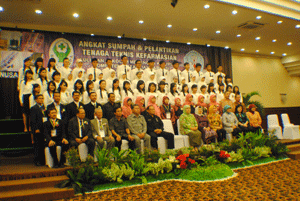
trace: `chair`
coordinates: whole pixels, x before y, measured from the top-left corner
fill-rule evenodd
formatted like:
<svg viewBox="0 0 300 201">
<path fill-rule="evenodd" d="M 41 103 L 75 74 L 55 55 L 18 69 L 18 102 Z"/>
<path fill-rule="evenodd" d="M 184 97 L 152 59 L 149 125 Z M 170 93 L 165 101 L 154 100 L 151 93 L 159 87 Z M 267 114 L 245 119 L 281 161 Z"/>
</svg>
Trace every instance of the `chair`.
<svg viewBox="0 0 300 201">
<path fill-rule="evenodd" d="M 49 168 L 53 168 L 54 164 L 53 157 L 51 156 L 49 147 L 45 147 L 45 158 L 46 166 L 47 164 Z M 62 147 L 58 146 L 57 145 L 56 150 L 58 158 L 58 161 L 60 161 L 61 157 L 61 148 Z"/>
<path fill-rule="evenodd" d="M 267 115 L 268 131 L 269 133 L 273 131 L 274 129 L 275 131 L 274 135 L 277 136 L 278 139 L 283 139 L 282 133 L 282 129 L 280 125 L 279 124 L 278 115 L 276 114 L 270 114 L 272 115 Z"/>
<path fill-rule="evenodd" d="M 178 131 L 178 135 L 184 136 L 183 137 L 184 143 L 184 147 L 190 147 L 189 138 L 190 137 L 186 135 L 182 135 L 180 132 L 180 122 L 178 118 L 177 123 Z"/>
<path fill-rule="evenodd" d="M 299 129 L 299 125 L 295 125 L 290 123 L 290 120 L 288 114 L 284 113 L 285 114 L 281 114 L 281 116 L 283 127 L 283 138 L 286 139 L 300 139 Z"/>
<path fill-rule="evenodd" d="M 85 162 L 88 155 L 88 148 L 86 144 L 85 143 L 81 143 L 78 147 L 78 148 L 80 159 L 82 162 Z"/>
<path fill-rule="evenodd" d="M 184 147 L 184 136 L 182 135 L 175 135 L 174 138 L 174 143 L 175 149 L 179 149 L 183 147 Z M 170 132 L 170 133 L 174 134 L 174 130 L 173 128 L 172 121 L 168 119 L 163 119 L 164 129 L 166 132 Z"/>
</svg>

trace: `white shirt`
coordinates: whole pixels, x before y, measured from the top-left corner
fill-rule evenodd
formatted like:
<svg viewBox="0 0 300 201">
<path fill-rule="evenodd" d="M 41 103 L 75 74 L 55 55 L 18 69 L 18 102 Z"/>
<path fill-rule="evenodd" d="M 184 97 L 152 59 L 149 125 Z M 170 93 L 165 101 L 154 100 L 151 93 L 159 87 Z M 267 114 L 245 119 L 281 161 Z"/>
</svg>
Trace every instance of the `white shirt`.
<svg viewBox="0 0 300 201">
<path fill-rule="evenodd" d="M 33 89 L 33 84 L 37 84 L 36 83 L 34 80 L 30 80 L 32 81 L 28 81 L 25 85 L 24 81 L 21 82 L 19 95 L 20 103 L 23 103 L 23 95 L 31 94 Z"/>
<path fill-rule="evenodd" d="M 225 80 L 225 76 L 227 76 L 225 74 L 221 72 L 222 73 L 218 72 L 216 74 L 215 72 L 214 83 L 216 84 L 218 80 L 217 80 L 219 75 L 220 75 L 224 78 L 222 80 L 224 84 Z"/>
<path fill-rule="evenodd" d="M 153 74 L 155 75 L 153 80 L 156 82 L 157 81 L 157 77 L 155 68 L 153 67 L 152 69 L 148 68 L 144 70 L 144 77 L 145 81 L 150 81 L 150 77 L 151 73 L 155 73 Z"/>
<path fill-rule="evenodd" d="M 83 94 L 83 98 L 82 103 L 85 105 L 89 103 L 90 102 L 91 102 L 89 95 L 87 91 L 84 91 Z"/>
<path fill-rule="evenodd" d="M 46 107 L 52 103 L 54 102 L 53 95 L 53 93 L 51 98 L 48 92 L 49 91 L 47 91 L 43 93 L 44 99 L 44 103 L 45 107 Z"/>
<path fill-rule="evenodd" d="M 34 101 L 34 96 L 31 94 L 29 98 L 29 108 L 30 108 L 35 105 L 37 104 L 35 100 Z"/>
<path fill-rule="evenodd" d="M 165 91 L 164 93 L 159 91 L 158 89 L 157 94 L 158 95 L 157 98 L 156 102 L 157 106 L 161 106 L 163 103 L 162 104 L 163 98 L 163 97 L 167 95 L 167 94 Z"/>
<path fill-rule="evenodd" d="M 43 80 L 43 83 L 39 77 L 36 81 L 36 83 L 40 85 L 40 93 L 43 94 L 46 90 L 47 92 L 47 88 L 48 82 L 45 80 Z M 56 90 L 58 87 L 57 85 L 57 87 Z"/>
<path fill-rule="evenodd" d="M 178 82 L 180 82 L 181 76 L 181 71 L 178 69 L 179 70 L 174 69 L 170 70 L 170 72 L 169 79 L 171 84 L 173 82 L 173 78 L 176 76 L 177 77 L 179 77 Z"/>
<path fill-rule="evenodd" d="M 220 91 L 216 92 L 217 100 L 216 100 L 218 104 L 223 98 L 224 100 L 224 93 L 222 92 L 218 92 Z"/>
<path fill-rule="evenodd" d="M 181 76 L 185 78 L 186 82 L 187 83 L 191 82 L 192 78 L 192 74 L 194 73 L 188 70 L 185 70 L 181 72 Z"/>
<path fill-rule="evenodd" d="M 86 73 L 85 68 L 84 70 L 81 66 L 81 68 L 77 67 L 75 68 L 74 68 L 72 72 L 73 78 L 73 80 L 77 79 L 78 77 L 79 72 L 82 71 L 82 77 L 80 79 L 83 81 L 85 81 L 86 77 Z"/>
<path fill-rule="evenodd" d="M 114 69 L 106 67 L 106 68 L 102 70 L 103 74 L 103 80 L 109 79 L 108 78 L 112 75 L 111 74 L 110 70 L 114 70 Z"/>
<path fill-rule="evenodd" d="M 69 68 L 61 67 L 59 70 L 61 74 L 61 79 L 67 79 L 68 75 L 72 72 L 72 69 L 68 67 Z"/>
<path fill-rule="evenodd" d="M 26 69 L 23 73 L 23 67 L 19 69 L 18 76 L 18 86 L 20 87 L 22 81 L 24 81 L 24 80 Z M 33 68 L 29 68 L 33 71 L 35 71 L 31 69 Z M 28 68 L 27 70 L 29 70 Z"/>
<path fill-rule="evenodd" d="M 146 93 L 145 95 L 142 91 L 142 93 L 137 90 L 139 89 L 135 89 L 133 90 L 134 94 L 134 98 L 135 96 L 134 100 L 136 100 L 137 97 L 140 96 L 144 98 L 145 100 L 146 95 Z"/>
<path fill-rule="evenodd" d="M 61 104 L 66 105 L 72 102 L 73 100 L 72 101 L 72 97 L 70 93 L 69 91 L 68 93 L 67 89 L 65 92 L 61 92 Z"/>
<path fill-rule="evenodd" d="M 210 103 L 209 94 L 207 92 L 204 94 L 200 93 L 198 94 L 204 96 L 204 103 L 209 104 Z"/>
<path fill-rule="evenodd" d="M 201 71 L 197 72 L 198 71 L 193 71 L 193 75 L 196 76 L 196 81 L 197 83 L 201 81 L 201 77 L 205 76 L 203 75 L 205 74 Z"/>
<path fill-rule="evenodd" d="M 148 80 L 145 84 L 145 91 L 148 92 L 150 82 L 151 83 L 155 83 L 156 85 L 156 89 L 158 89 L 158 85 L 156 81 L 156 80 Z"/>
<path fill-rule="evenodd" d="M 96 91 L 97 97 L 97 102 L 103 105 L 108 102 L 108 94 L 106 90 L 104 91 L 103 89 L 100 94 L 100 89 Z M 102 98 L 101 96 L 102 93 Z"/>
<path fill-rule="evenodd" d="M 173 96 L 170 91 L 168 94 L 169 102 L 171 105 L 175 105 L 175 98 L 178 97 L 180 98 L 180 95 L 179 94 L 175 92 Z"/>
<path fill-rule="evenodd" d="M 87 69 L 86 77 L 87 76 L 88 77 L 91 73 L 93 76 L 92 80 L 96 80 L 98 78 L 99 74 L 103 73 L 102 72 L 99 68 L 95 67 L 97 68 L 91 67 Z M 94 74 L 96 74 L 96 77 L 94 77 Z"/>
<path fill-rule="evenodd" d="M 164 69 L 160 68 L 156 70 L 157 82 L 159 83 L 160 80 L 158 79 L 163 76 L 164 77 L 166 78 L 166 82 L 169 83 L 171 82 L 169 78 L 169 73 L 170 75 L 169 69 L 168 71 L 165 67 Z"/>
<path fill-rule="evenodd" d="M 50 72 L 48 67 L 47 70 L 47 76 L 48 80 L 53 80 L 52 77 L 52 76 L 55 71 L 54 69 L 51 69 Z"/>
<path fill-rule="evenodd" d="M 126 74 L 127 78 L 127 79 L 131 80 L 131 67 L 128 65 L 121 64 L 123 65 L 119 65 L 117 68 L 117 76 L 118 76 L 122 73 L 120 72 L 124 72 Z"/>
<path fill-rule="evenodd" d="M 200 94 L 199 93 L 195 93 L 194 95 L 194 93 L 190 93 L 193 97 L 193 103 L 196 105 L 198 102 L 198 98 Z"/>
<path fill-rule="evenodd" d="M 190 93 L 185 93 L 185 95 L 182 91 L 179 95 L 179 98 L 181 99 L 181 103 L 182 105 L 185 101 L 186 97 L 186 95 Z"/>
<path fill-rule="evenodd" d="M 140 71 L 142 72 L 142 76 L 141 79 L 145 78 L 144 77 L 144 70 L 142 68 L 138 69 L 136 68 L 132 70 L 131 73 L 131 79 L 134 80 L 138 80 L 138 76 L 137 78 L 136 74 L 139 70 Z"/>
<path fill-rule="evenodd" d="M 213 77 L 214 79 L 215 73 L 211 71 L 212 72 L 208 72 L 208 71 L 204 74 L 205 78 L 205 82 L 208 84 Z"/>
</svg>

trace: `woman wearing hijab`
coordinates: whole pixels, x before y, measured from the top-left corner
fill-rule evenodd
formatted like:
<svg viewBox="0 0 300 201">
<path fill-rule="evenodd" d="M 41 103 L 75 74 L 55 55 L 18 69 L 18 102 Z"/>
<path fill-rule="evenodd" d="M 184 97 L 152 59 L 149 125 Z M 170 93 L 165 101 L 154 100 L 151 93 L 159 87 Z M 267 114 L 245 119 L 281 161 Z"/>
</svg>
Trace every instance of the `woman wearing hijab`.
<svg viewBox="0 0 300 201">
<path fill-rule="evenodd" d="M 217 103 L 216 99 L 217 100 L 216 94 L 212 94 L 211 96 L 210 94 L 210 103 L 208 105 L 209 108 L 211 105 L 215 105 L 217 108 L 217 109 L 219 112 L 220 114 L 220 105 L 221 104 Z"/>
<path fill-rule="evenodd" d="M 217 113 L 217 107 L 215 105 L 211 105 L 209 108 L 209 112 L 208 116 L 209 124 L 211 129 L 217 132 L 218 138 L 218 142 L 224 141 L 222 140 L 226 138 L 226 132 L 223 128 L 221 117 L 221 115 Z"/>
<path fill-rule="evenodd" d="M 162 101 L 162 105 L 160 107 L 161 115 L 161 119 L 172 119 L 173 110 L 170 103 L 169 104 L 169 100 L 168 96 L 164 96 Z"/>
<path fill-rule="evenodd" d="M 195 113 L 195 109 L 193 101 L 193 95 L 189 94 L 185 96 L 187 97 L 186 98 L 184 103 L 183 106 L 187 105 L 191 106 L 191 113 L 194 114 Z"/>
<path fill-rule="evenodd" d="M 178 130 L 177 121 L 180 117 L 183 112 L 181 103 L 181 99 L 178 97 L 176 98 L 175 99 L 175 105 L 172 106 L 173 115 L 170 115 L 174 118 L 171 119 L 172 121 L 173 126 L 175 134 L 176 135 L 178 135 Z"/>
<path fill-rule="evenodd" d="M 249 120 L 250 126 L 253 127 L 253 132 L 259 132 L 257 131 L 261 130 L 261 126 L 262 120 L 260 115 L 259 112 L 256 111 L 256 106 L 254 104 L 250 104 L 249 107 L 249 112 L 246 113 L 247 116 Z"/>
<path fill-rule="evenodd" d="M 189 105 L 185 105 L 183 108 L 183 113 L 180 117 L 179 119 L 180 123 L 180 133 L 184 135 L 188 135 L 189 136 L 189 140 L 190 146 L 192 146 L 193 147 L 195 151 L 197 151 L 199 146 L 201 146 L 203 143 L 202 139 L 202 135 L 200 131 L 198 129 L 198 124 L 195 118 L 191 113 L 191 108 Z"/>
<path fill-rule="evenodd" d="M 222 120 L 224 128 L 225 129 L 227 134 L 232 134 L 233 137 L 239 137 L 239 133 L 242 133 L 242 131 L 238 126 L 238 121 L 235 115 L 232 111 L 232 110 L 231 106 L 227 105 L 226 105 L 223 110 Z M 230 138 L 229 140 L 231 140 Z"/>
<path fill-rule="evenodd" d="M 159 117 L 161 117 L 160 109 L 159 108 L 156 104 L 156 97 L 153 95 L 149 96 L 148 104 L 147 107 L 152 106 L 155 108 L 155 115 Z"/>
<path fill-rule="evenodd" d="M 145 100 L 143 96 L 137 96 L 136 99 L 135 104 L 137 104 L 139 106 L 141 114 L 145 111 Z"/>
<path fill-rule="evenodd" d="M 208 144 L 213 141 L 216 141 L 217 137 L 217 135 L 216 131 L 212 130 L 210 127 L 208 119 L 206 115 L 204 114 L 203 113 L 203 107 L 199 106 L 201 107 L 197 107 L 194 115 L 197 121 L 198 125 L 198 129 L 202 134 L 202 138 L 205 143 Z"/>
<path fill-rule="evenodd" d="M 130 97 L 126 97 L 123 102 L 122 111 L 123 116 L 126 118 L 131 114 L 132 114 L 131 106 L 132 104 L 132 99 Z"/>
</svg>

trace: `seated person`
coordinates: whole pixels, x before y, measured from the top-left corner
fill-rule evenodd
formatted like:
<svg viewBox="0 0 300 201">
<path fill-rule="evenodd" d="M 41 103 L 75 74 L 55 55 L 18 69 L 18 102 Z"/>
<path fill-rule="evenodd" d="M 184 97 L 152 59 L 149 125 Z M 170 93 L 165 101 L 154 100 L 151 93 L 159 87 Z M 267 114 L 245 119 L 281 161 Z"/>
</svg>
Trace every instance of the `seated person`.
<svg viewBox="0 0 300 201">
<path fill-rule="evenodd" d="M 193 102 L 193 95 L 189 94 L 187 94 L 186 97 L 185 101 L 183 105 L 183 106 L 187 105 L 190 106 L 191 110 L 191 113 L 194 114 L 195 112 L 195 105 L 194 107 L 195 104 Z"/>
<path fill-rule="evenodd" d="M 198 129 L 198 124 L 195 118 L 191 112 L 191 108 L 189 105 L 185 105 L 183 108 L 183 113 L 180 117 L 179 119 L 180 123 L 180 133 L 184 135 L 188 135 L 189 137 L 189 141 L 191 148 L 192 146 L 194 150 L 197 151 L 199 146 L 201 146 L 203 143 L 202 139 L 202 135 L 200 131 Z"/>
<path fill-rule="evenodd" d="M 236 107 L 239 105 L 243 106 L 242 107 L 242 113 L 246 113 L 246 107 L 244 103 L 240 101 L 242 96 L 240 94 L 236 94 L 235 96 L 235 100 L 234 105 L 236 110 Z"/>
<path fill-rule="evenodd" d="M 238 121 L 236 117 L 232 111 L 232 110 L 231 106 L 227 105 L 226 105 L 223 110 L 222 120 L 225 131 L 226 129 L 227 134 L 232 134 L 233 137 L 238 137 L 240 132 L 241 134 L 242 132 L 242 131 L 238 126 Z"/>
<path fill-rule="evenodd" d="M 109 123 L 109 127 L 115 139 L 115 146 L 118 147 L 119 151 L 121 150 L 122 140 L 123 139 L 128 141 L 129 145 L 129 149 L 134 150 L 135 148 L 135 139 L 130 133 L 129 127 L 127 122 L 125 118 L 122 115 L 122 109 L 119 105 L 114 108 L 114 116 L 110 119 Z"/>
<path fill-rule="evenodd" d="M 249 122 L 249 121 L 246 115 L 243 111 L 243 106 L 240 104 L 236 106 L 235 110 L 235 114 L 238 120 L 238 126 L 242 131 L 244 134 L 253 130 L 251 128 Z"/>
<path fill-rule="evenodd" d="M 123 101 L 122 112 L 123 115 L 126 119 L 131 113 L 132 115 L 132 111 L 131 107 L 132 103 L 132 99 L 130 97 L 126 97 L 126 99 L 125 97 Z"/>
<path fill-rule="evenodd" d="M 217 132 L 218 138 L 218 142 L 220 142 L 226 139 L 226 132 L 223 128 L 221 117 L 221 116 L 222 115 L 218 114 L 218 110 L 216 106 L 215 105 L 211 105 L 209 108 L 209 112 L 208 116 L 209 124 L 211 129 Z"/>
<path fill-rule="evenodd" d="M 65 158 L 63 153 L 68 150 L 69 144 L 68 146 L 69 142 L 66 139 L 65 129 L 65 125 L 62 120 L 57 118 L 57 111 L 55 107 L 53 107 L 48 109 L 48 112 L 49 120 L 44 123 L 44 136 L 46 140 L 46 146 L 49 147 L 51 156 L 52 156 L 54 164 L 54 168 L 58 167 L 62 167 L 65 161 Z M 59 162 L 56 150 L 57 145 L 61 147 L 61 155 L 60 160 Z"/>
<path fill-rule="evenodd" d="M 171 120 L 173 125 L 173 126 L 175 134 L 176 135 L 178 135 L 178 130 L 177 121 L 180 117 L 183 112 L 181 103 L 181 99 L 178 97 L 176 98 L 175 99 L 175 105 L 172 106 L 173 112 L 172 118 L 173 117 Z"/>
<path fill-rule="evenodd" d="M 103 105 L 103 117 L 107 119 L 108 121 L 115 116 L 114 112 L 114 108 L 116 107 L 120 107 L 122 106 L 118 103 L 115 103 L 115 94 L 113 93 L 109 93 L 108 96 L 108 101 L 107 103 Z"/>
<path fill-rule="evenodd" d="M 76 113 L 78 109 L 79 108 L 84 106 L 80 101 L 80 92 L 76 91 L 75 90 L 72 94 L 73 100 L 73 102 L 72 102 L 67 105 L 66 104 L 67 120 L 68 121 L 74 117 L 76 117 Z"/>
<path fill-rule="evenodd" d="M 70 143 L 71 147 L 75 147 L 77 148 L 80 144 L 84 143 L 87 145 L 88 149 L 88 153 L 92 156 L 94 156 L 94 152 L 95 142 L 92 135 L 92 131 L 91 124 L 89 119 L 85 118 L 85 110 L 81 106 L 77 111 L 76 117 L 74 117 L 69 121 L 68 130 Z"/>
<path fill-rule="evenodd" d="M 128 116 L 127 120 L 130 131 L 135 140 L 135 144 L 136 148 L 138 148 L 137 152 L 140 153 L 141 153 L 141 139 L 144 139 L 144 147 L 150 150 L 150 136 L 146 133 L 147 131 L 147 124 L 145 119 L 144 116 L 140 115 L 140 109 L 138 105 L 134 104 L 132 107 L 132 114 Z"/>
<path fill-rule="evenodd" d="M 98 143 L 101 149 L 104 147 L 104 141 L 108 142 L 107 143 L 107 149 L 110 150 L 115 144 L 115 140 L 112 136 L 112 134 L 110 130 L 109 131 L 109 127 L 107 119 L 103 118 L 103 112 L 100 106 L 97 108 L 96 108 L 94 113 L 95 113 L 96 118 L 95 118 L 91 120 L 93 137 Z"/>
<path fill-rule="evenodd" d="M 206 115 L 204 114 L 203 113 L 203 108 L 205 107 L 200 106 L 198 107 L 197 107 L 194 115 L 198 123 L 198 129 L 202 134 L 202 138 L 205 143 L 208 144 L 217 138 L 217 134 L 216 131 L 212 130 L 210 127 L 208 119 Z"/>
<path fill-rule="evenodd" d="M 157 150 L 158 149 L 157 138 L 161 136 L 162 137 L 168 142 L 168 149 L 173 149 L 174 147 L 174 136 L 172 133 L 166 132 L 164 130 L 164 125 L 162 121 L 159 117 L 155 115 L 155 110 L 153 106 L 149 106 L 147 109 L 147 112 L 145 116 L 144 116 L 147 123 L 147 132 L 151 137 L 151 146 L 155 149 Z"/>
<path fill-rule="evenodd" d="M 160 108 L 157 106 L 156 101 L 156 97 L 154 95 L 150 95 L 149 98 L 147 107 L 152 106 L 155 108 L 155 115 L 158 115 L 156 116 L 161 117 Z"/>
<path fill-rule="evenodd" d="M 262 129 L 261 128 L 262 120 L 260 115 L 259 112 L 256 111 L 256 106 L 254 104 L 250 104 L 249 107 L 249 112 L 246 113 L 247 116 L 249 120 L 250 125 L 253 129 L 252 130 L 253 132 L 257 132 Z"/>
<path fill-rule="evenodd" d="M 94 114 L 95 108 L 101 107 L 102 110 L 102 105 L 96 102 L 97 98 L 97 96 L 96 92 L 91 92 L 90 94 L 89 92 L 89 97 L 91 101 L 88 104 L 84 105 L 84 108 L 86 112 L 86 118 L 88 118 L 90 120 L 94 119 Z"/>
<path fill-rule="evenodd" d="M 232 108 L 234 108 L 234 103 L 229 99 L 230 93 L 230 91 L 226 91 L 224 95 L 224 99 L 221 100 L 219 104 L 220 104 L 220 111 L 219 109 L 221 116 L 222 114 L 223 110 L 224 112 L 224 108 L 227 104 L 228 105 Z"/>
</svg>

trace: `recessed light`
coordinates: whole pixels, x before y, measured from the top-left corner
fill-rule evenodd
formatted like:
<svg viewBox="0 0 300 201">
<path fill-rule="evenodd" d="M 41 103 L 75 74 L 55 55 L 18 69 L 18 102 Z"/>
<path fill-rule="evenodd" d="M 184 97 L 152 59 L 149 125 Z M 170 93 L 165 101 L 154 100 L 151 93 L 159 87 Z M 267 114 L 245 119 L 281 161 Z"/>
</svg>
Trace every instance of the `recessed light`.
<svg viewBox="0 0 300 201">
<path fill-rule="evenodd" d="M 79 16 L 79 14 L 78 13 L 74 13 L 73 16 L 73 17 L 78 18 Z"/>
<path fill-rule="evenodd" d="M 259 51 L 260 50 L 256 50 L 257 54 Z"/>
<path fill-rule="evenodd" d="M 210 6 L 211 5 L 207 4 L 205 5 L 204 6 L 205 10 L 206 9 L 210 8 Z"/>
<path fill-rule="evenodd" d="M 298 24 L 294 27 L 298 29 L 299 27 L 300 29 L 300 24 Z"/>
<path fill-rule="evenodd" d="M 42 11 L 40 10 L 35 10 L 35 13 L 38 14 L 42 14 Z"/>
<path fill-rule="evenodd" d="M 35 30 L 32 30 L 32 32 L 35 32 Z"/>
<path fill-rule="evenodd" d="M 94 36 L 93 32 L 91 35 L 92 36 Z"/>
<path fill-rule="evenodd" d="M 288 46 L 292 45 L 292 42 L 288 42 L 287 44 Z"/>
<path fill-rule="evenodd" d="M 286 56 L 288 54 L 284 53 L 283 52 L 282 56 Z"/>
<path fill-rule="evenodd" d="M 271 52 L 270 54 L 275 54 L 275 52 Z"/>
<path fill-rule="evenodd" d="M 166 43 L 169 43 L 171 41 L 167 40 L 166 39 Z"/>
<path fill-rule="evenodd" d="M 193 31 L 197 31 L 197 28 L 193 28 Z"/>
<path fill-rule="evenodd" d="M 144 38 L 143 37 L 143 41 L 146 41 L 148 39 Z"/>
<path fill-rule="evenodd" d="M 222 32 L 219 30 L 216 31 L 217 35 L 218 34 Z"/>
<path fill-rule="evenodd" d="M 277 40 L 278 39 L 273 39 L 272 42 L 276 42 Z"/>
<path fill-rule="evenodd" d="M 120 36 L 117 36 L 119 39 L 123 37 L 119 35 Z"/>
<path fill-rule="evenodd" d="M 282 22 L 281 20 L 277 22 L 277 24 L 281 24 L 283 21 Z"/>
<path fill-rule="evenodd" d="M 229 49 L 229 47 L 227 46 L 223 47 L 226 49 Z"/>
<path fill-rule="evenodd" d="M 4 8 L 0 6 L 0 12 L 4 11 Z"/>
<path fill-rule="evenodd" d="M 173 26 L 170 24 L 168 24 L 167 27 L 170 28 Z"/>
<path fill-rule="evenodd" d="M 236 15 L 238 13 L 237 10 L 233 10 L 232 13 L 234 15 Z"/>
<path fill-rule="evenodd" d="M 242 48 L 241 51 L 244 51 L 246 49 Z"/>
<path fill-rule="evenodd" d="M 238 34 L 237 37 L 241 37 L 241 34 Z"/>
<path fill-rule="evenodd" d="M 191 45 L 191 43 L 189 42 L 187 42 L 187 45 Z"/>
<path fill-rule="evenodd" d="M 255 40 L 260 40 L 261 38 L 260 37 L 256 37 Z"/>
<path fill-rule="evenodd" d="M 212 45 L 208 44 L 205 46 L 209 47 Z"/>
<path fill-rule="evenodd" d="M 256 19 L 261 19 L 262 17 L 261 16 L 257 16 Z"/>
<path fill-rule="evenodd" d="M 107 20 L 111 21 L 113 19 L 110 15 L 109 17 L 108 15 Z"/>
<path fill-rule="evenodd" d="M 139 23 L 142 24 L 145 22 L 142 20 L 140 20 Z"/>
</svg>

